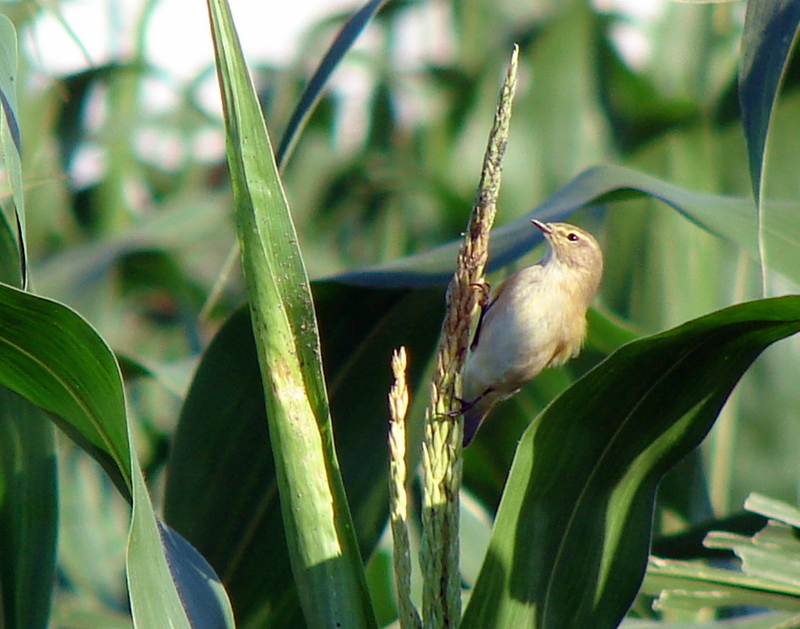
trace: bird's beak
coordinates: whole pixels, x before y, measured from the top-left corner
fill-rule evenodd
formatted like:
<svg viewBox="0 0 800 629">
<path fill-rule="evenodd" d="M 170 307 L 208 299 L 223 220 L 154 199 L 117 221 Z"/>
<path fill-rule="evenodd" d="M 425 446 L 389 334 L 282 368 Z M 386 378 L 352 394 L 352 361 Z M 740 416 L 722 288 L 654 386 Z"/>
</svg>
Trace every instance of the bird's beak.
<svg viewBox="0 0 800 629">
<path fill-rule="evenodd" d="M 553 230 L 551 225 L 547 223 L 544 223 L 536 219 L 531 219 L 531 223 L 532 223 L 546 235 L 549 235 L 553 233 Z"/>
</svg>

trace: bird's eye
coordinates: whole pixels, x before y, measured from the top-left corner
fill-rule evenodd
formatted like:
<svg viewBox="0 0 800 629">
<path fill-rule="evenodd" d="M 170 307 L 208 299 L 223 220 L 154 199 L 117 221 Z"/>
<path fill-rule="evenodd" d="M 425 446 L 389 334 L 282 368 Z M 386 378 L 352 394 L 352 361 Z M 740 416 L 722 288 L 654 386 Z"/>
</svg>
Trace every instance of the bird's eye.
<svg viewBox="0 0 800 629">
<path fill-rule="evenodd" d="M 567 240 L 574 242 L 579 240 L 579 236 L 575 233 L 574 232 L 570 232 L 567 236 Z"/>
</svg>

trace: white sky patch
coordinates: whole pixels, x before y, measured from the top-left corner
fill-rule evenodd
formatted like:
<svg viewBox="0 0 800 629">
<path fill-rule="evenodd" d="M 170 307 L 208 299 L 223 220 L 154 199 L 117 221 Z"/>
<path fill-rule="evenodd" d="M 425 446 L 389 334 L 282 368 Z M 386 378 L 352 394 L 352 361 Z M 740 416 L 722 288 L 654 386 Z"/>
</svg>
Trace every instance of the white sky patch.
<svg viewBox="0 0 800 629">
<path fill-rule="evenodd" d="M 94 143 L 89 142 L 80 144 L 73 158 L 72 172 L 73 178 L 72 185 L 77 189 L 81 189 L 93 184 L 100 180 L 105 174 L 107 166 L 107 155 L 105 149 Z"/>
<path fill-rule="evenodd" d="M 214 59 L 206 6 L 204 1 L 158 0 L 148 16 L 143 15 L 148 0 L 70 0 L 57 5 L 61 16 L 43 10 L 29 29 L 21 34 L 21 44 L 26 47 L 37 71 L 46 76 L 63 76 L 114 61 L 129 62 L 136 54 L 138 32 L 145 17 L 144 57 L 157 73 L 144 79 L 141 97 L 148 113 L 165 114 L 178 103 L 178 90 L 206 72 L 196 92 L 200 105 L 211 115 L 221 118 L 219 89 L 213 67 Z M 279 3 L 250 0 L 228 0 L 247 61 L 283 65 L 296 58 L 303 34 L 322 18 L 336 12 L 355 11 L 364 0 L 293 0 Z M 336 143 L 345 151 L 363 142 L 367 109 L 374 85 L 374 69 L 366 59 L 356 57 L 361 50 L 371 57 L 383 44 L 372 29 L 367 28 L 346 60 L 332 77 L 330 88 L 337 96 L 340 118 L 337 122 Z M 400 25 L 393 62 L 408 73 L 427 63 L 447 64 L 455 54 L 455 42 L 441 34 L 452 32 L 450 3 L 443 0 L 429 0 L 407 11 Z M 660 16 L 666 0 L 593 0 L 599 10 L 629 15 L 631 21 L 616 26 L 613 36 L 623 56 L 636 68 L 647 62 L 649 51 L 646 27 Z M 188 147 L 172 138 L 162 137 L 151 127 L 134 140 L 138 153 L 150 161 L 166 167 L 180 163 L 184 151 L 202 147 L 203 159 L 223 159 L 224 140 L 219 129 L 210 129 L 190 142 Z M 87 182 L 98 177 L 104 168 L 104 159 L 88 148 L 76 161 L 75 180 Z M 415 97 L 413 81 L 406 86 L 406 99 L 398 103 L 400 120 L 414 119 L 428 104 Z M 92 127 L 97 128 L 100 111 L 89 112 Z"/>
<path fill-rule="evenodd" d="M 70 74 L 90 66 L 80 46 L 88 52 L 92 64 L 101 65 L 113 60 L 129 60 L 135 52 L 137 29 L 146 5 L 145 0 L 71 0 L 60 4 L 61 21 L 50 11 L 42 12 L 34 22 L 32 32 L 25 38 L 34 58 L 39 57 L 43 72 L 56 75 Z M 358 8 L 358 0 L 294 0 L 284 3 L 229 0 L 234 19 L 246 58 L 277 63 L 286 62 L 295 56 L 302 32 L 321 18 L 337 11 Z M 191 80 L 203 69 L 213 64 L 213 53 L 207 9 L 204 2 L 187 2 L 183 0 L 160 0 L 153 10 L 146 28 L 145 51 L 149 62 L 179 80 Z M 66 24 L 76 37 L 70 36 Z"/>
<path fill-rule="evenodd" d="M 652 47 L 649 39 L 644 31 L 641 27 L 631 23 L 620 22 L 612 26 L 610 34 L 612 40 L 622 56 L 631 67 L 638 69 L 642 69 L 646 67 L 652 55 Z"/>
<path fill-rule="evenodd" d="M 33 62 L 35 71 L 45 76 L 65 76 L 115 61 L 124 62 L 132 60 L 137 52 L 137 38 L 148 0 L 71 0 L 58 5 L 60 14 L 43 10 L 29 28 L 21 34 L 21 41 Z M 155 4 L 145 26 L 144 55 L 147 62 L 156 72 L 143 80 L 141 95 L 145 109 L 152 114 L 166 114 L 179 103 L 178 89 L 194 80 L 206 70 L 207 75 L 197 88 L 199 104 L 212 115 L 221 118 L 221 107 L 218 84 L 213 68 L 214 60 L 208 13 L 205 2 L 188 2 L 184 0 L 161 0 Z M 283 3 L 228 0 L 247 61 L 285 64 L 296 56 L 304 32 L 322 18 L 338 11 L 356 10 L 359 0 L 295 0 Z M 173 138 L 163 137 L 156 130 L 144 128 L 134 139 L 137 152 L 146 159 L 163 167 L 178 165 L 186 148 Z M 72 170 L 73 181 L 80 187 L 96 181 L 105 169 L 105 157 L 97 147 L 86 147 L 76 157 Z M 191 143 L 202 149 L 203 159 L 218 160 L 224 158 L 224 140 L 219 129 L 210 129 Z M 86 116 L 91 129 L 101 125 L 103 105 L 93 93 Z M 358 92 L 352 80 L 345 79 L 337 87 L 341 90 Z"/>
<path fill-rule="evenodd" d="M 648 28 L 660 18 L 665 8 L 666 0 L 594 0 L 593 4 L 598 11 L 623 15 L 628 18 L 628 22 L 619 22 L 612 27 L 611 38 L 625 61 L 634 68 L 641 69 L 645 67 L 649 61 L 652 53 L 648 32 Z"/>
</svg>

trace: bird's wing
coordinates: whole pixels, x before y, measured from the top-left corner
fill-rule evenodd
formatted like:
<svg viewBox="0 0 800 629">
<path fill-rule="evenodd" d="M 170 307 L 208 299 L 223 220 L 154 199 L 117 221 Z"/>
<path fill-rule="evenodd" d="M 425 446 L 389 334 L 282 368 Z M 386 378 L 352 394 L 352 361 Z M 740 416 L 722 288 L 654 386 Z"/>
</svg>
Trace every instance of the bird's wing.
<svg viewBox="0 0 800 629">
<path fill-rule="evenodd" d="M 483 420 L 491 410 L 501 397 L 491 388 L 484 391 L 474 402 L 466 404 L 463 413 L 464 418 L 463 431 L 463 447 L 468 446 L 474 437 Z"/>
<path fill-rule="evenodd" d="M 481 330 L 486 316 L 489 312 L 491 308 L 496 302 L 498 297 L 507 286 L 509 290 L 514 290 L 520 282 L 532 286 L 537 284 L 541 281 L 543 272 L 543 266 L 539 263 L 522 269 L 512 274 L 502 281 L 492 292 L 487 304 L 483 307 L 476 328 L 470 348 L 472 351 L 477 347 Z"/>
<path fill-rule="evenodd" d="M 485 317 L 489 310 L 495 302 L 506 280 L 503 280 L 492 292 L 490 297 L 486 304 L 482 307 L 471 344 L 469 349 L 473 350 L 477 347 L 481 330 Z"/>
</svg>

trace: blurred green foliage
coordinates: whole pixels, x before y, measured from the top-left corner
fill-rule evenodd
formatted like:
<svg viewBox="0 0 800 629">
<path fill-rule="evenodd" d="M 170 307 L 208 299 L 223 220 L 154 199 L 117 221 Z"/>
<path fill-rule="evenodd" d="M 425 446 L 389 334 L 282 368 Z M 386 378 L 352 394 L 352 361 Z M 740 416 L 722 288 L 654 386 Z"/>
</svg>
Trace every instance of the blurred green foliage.
<svg viewBox="0 0 800 629">
<path fill-rule="evenodd" d="M 582 0 L 406 0 L 389 2 L 365 32 L 366 43 L 351 52 L 338 73 L 358 77 L 359 97 L 346 96 L 341 84 L 323 96 L 286 167 L 284 181 L 310 276 L 318 278 L 416 253 L 459 237 L 474 194 L 500 75 L 514 41 L 521 45 L 521 81 L 515 106 L 498 217 L 499 225 L 520 217 L 589 166 L 604 162 L 621 163 L 691 190 L 750 198 L 749 168 L 736 95 L 738 51 L 744 4 L 663 3 L 647 21 Z M 225 266 L 235 239 L 228 174 L 221 148 L 222 120 L 202 103 L 202 86 L 214 78 L 210 66 L 187 83 L 166 77 L 145 58 L 146 11 L 132 53 L 67 76 L 51 76 L 41 69 L 28 28 L 46 10 L 58 13 L 60 8 L 23 0 L 1 6 L 25 36 L 19 89 L 31 278 L 37 292 L 70 304 L 89 319 L 125 361 L 130 407 L 139 454 L 157 497 L 184 395 L 198 356 L 245 295 L 239 269 Z M 573 217 L 599 236 L 608 260 L 598 308 L 644 334 L 659 331 L 720 308 L 760 296 L 758 264 L 751 257 L 654 200 L 636 199 L 581 211 Z M 796 382 L 800 342 L 792 338 L 770 349 L 745 376 L 697 457 L 664 484 L 661 522 L 670 533 L 699 518 L 732 514 L 751 490 L 796 503 L 800 446 L 796 426 L 800 395 Z M 54 626 L 128 626 L 119 549 L 125 534 L 124 509 L 109 482 L 69 444 L 62 443 L 59 481 L 62 510 Z M 574 364 L 547 373 L 496 412 L 466 456 L 465 485 L 478 499 L 478 515 L 496 509 L 518 438 L 532 416 L 604 355 L 590 348 Z M 311 27 L 293 59 L 281 67 L 252 61 L 270 131 L 283 130 L 308 76 L 345 17 L 337 14 Z M 767 199 L 800 199 L 796 124 L 799 102 L 797 62 L 790 64 L 774 115 L 765 190 Z M 175 104 L 167 109 L 149 107 L 148 88 L 156 83 L 170 92 Z M 623 34 L 632 30 L 645 43 L 645 55 L 626 55 Z M 770 273 L 770 294 L 797 292 L 789 280 Z M 370 574 L 378 589 L 385 581 L 385 555 L 377 554 Z M 465 565 L 479 564 L 479 543 L 468 547 Z M 382 619 L 391 620 L 390 601 L 381 604 Z M 75 559 L 89 556 L 95 569 Z"/>
</svg>

